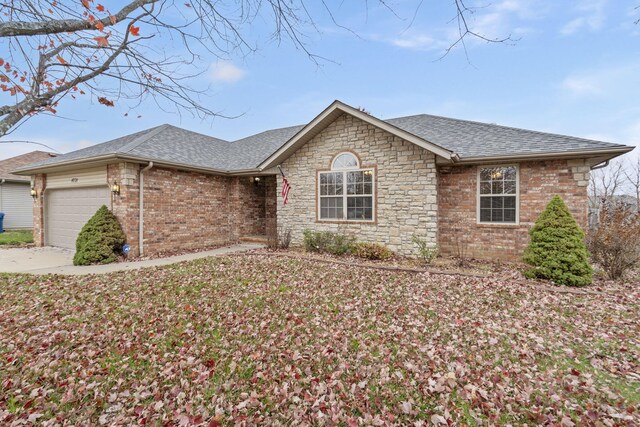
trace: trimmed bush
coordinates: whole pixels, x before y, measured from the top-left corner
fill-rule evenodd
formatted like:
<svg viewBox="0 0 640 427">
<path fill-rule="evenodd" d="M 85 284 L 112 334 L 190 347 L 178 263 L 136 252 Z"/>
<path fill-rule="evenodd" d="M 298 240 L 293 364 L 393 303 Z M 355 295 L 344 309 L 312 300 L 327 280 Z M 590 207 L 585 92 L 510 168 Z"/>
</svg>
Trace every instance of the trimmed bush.
<svg viewBox="0 0 640 427">
<path fill-rule="evenodd" d="M 561 198 L 556 195 L 552 199 L 529 232 L 531 239 L 529 244 L 524 253 L 523 260 L 533 267 L 525 272 L 525 277 L 551 280 L 556 284 L 572 286 L 584 286 L 592 283 L 592 269 L 588 261 L 589 255 L 584 240 L 585 236 Z"/>
<path fill-rule="evenodd" d="M 352 251 L 356 241 L 355 237 L 347 235 L 335 233 L 328 231 L 323 231 L 317 232 L 309 230 L 304 230 L 303 235 L 303 241 L 305 250 L 309 252 L 328 253 L 335 255 L 343 255 Z"/>
<path fill-rule="evenodd" d="M 390 249 L 383 245 L 379 243 L 357 242 L 353 246 L 351 253 L 356 256 L 362 258 L 373 260 L 385 260 L 393 257 L 393 253 Z"/>
<path fill-rule="evenodd" d="M 105 205 L 102 205 L 94 215 L 83 227 L 76 241 L 76 252 L 74 258 L 74 265 L 107 264 L 116 261 L 119 253 L 126 240 L 126 238 L 116 217 Z"/>
</svg>

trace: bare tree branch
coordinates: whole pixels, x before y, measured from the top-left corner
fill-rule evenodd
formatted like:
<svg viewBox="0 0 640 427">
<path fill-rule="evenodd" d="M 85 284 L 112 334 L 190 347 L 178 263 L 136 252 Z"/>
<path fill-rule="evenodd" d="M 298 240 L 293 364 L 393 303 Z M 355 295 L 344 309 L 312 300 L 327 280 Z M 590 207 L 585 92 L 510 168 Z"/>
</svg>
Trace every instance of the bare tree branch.
<svg viewBox="0 0 640 427">
<path fill-rule="evenodd" d="M 456 12 L 456 16 L 452 19 L 457 22 L 458 32 L 458 37 L 446 48 L 444 54 L 438 59 L 440 60 L 444 58 L 455 48 L 460 45 L 463 47 L 464 53 L 467 60 L 470 64 L 470 60 L 465 40 L 470 36 L 473 38 L 490 43 L 503 43 L 511 41 L 515 41 L 510 36 L 499 38 L 490 38 L 471 29 L 471 27 L 468 22 L 468 16 L 471 16 L 476 13 L 477 7 L 468 7 L 463 0 L 455 0 Z"/>
<path fill-rule="evenodd" d="M 20 144 L 18 143 L 29 144 L 38 145 L 48 149 L 55 152 L 60 153 L 60 151 L 50 146 L 40 142 L 24 140 L 2 140 L 4 141 L 0 141 L 0 144 Z"/>
<path fill-rule="evenodd" d="M 635 197 L 635 201 L 636 209 L 640 212 L 640 156 L 636 156 L 635 161 L 630 161 L 627 167 L 624 172 L 626 182 L 630 187 Z"/>
<path fill-rule="evenodd" d="M 137 105 L 150 99 L 162 110 L 189 114 L 204 119 L 223 115 L 207 106 L 201 100 L 208 92 L 199 77 L 208 70 L 212 57 L 222 59 L 256 52 L 257 44 L 248 37 L 254 28 L 265 23 L 272 25 L 270 38 L 278 43 L 288 41 L 316 64 L 329 60 L 312 51 L 308 46 L 309 32 L 320 32 L 313 15 L 319 13 L 326 15 L 332 24 L 357 36 L 356 32 L 341 23 L 330 2 L 323 0 L 313 8 L 308 0 L 235 0 L 222 2 L 217 0 L 126 0 L 119 10 L 112 12 L 95 0 L 0 0 L 0 98 L 0 137 L 6 136 L 30 118 L 39 114 L 56 114 L 56 108 L 63 99 L 87 96 L 108 107 L 122 100 Z M 454 0 L 459 36 L 446 52 L 461 44 L 467 54 L 465 39 L 469 37 L 496 43 L 511 39 L 491 39 L 473 31 L 466 18 L 476 12 L 461 0 Z M 397 18 L 401 19 L 386 0 L 375 1 Z M 417 4 L 411 22 L 415 19 L 423 1 L 416 0 Z M 165 42 L 178 45 L 165 48 Z"/>
<path fill-rule="evenodd" d="M 604 202 L 608 201 L 614 196 L 618 195 L 623 183 L 625 171 L 625 167 L 623 162 L 619 160 L 613 160 L 608 166 L 600 169 L 592 170 L 590 174 L 589 189 L 589 197 L 591 200 L 591 205 L 595 207 L 600 205 Z"/>
</svg>

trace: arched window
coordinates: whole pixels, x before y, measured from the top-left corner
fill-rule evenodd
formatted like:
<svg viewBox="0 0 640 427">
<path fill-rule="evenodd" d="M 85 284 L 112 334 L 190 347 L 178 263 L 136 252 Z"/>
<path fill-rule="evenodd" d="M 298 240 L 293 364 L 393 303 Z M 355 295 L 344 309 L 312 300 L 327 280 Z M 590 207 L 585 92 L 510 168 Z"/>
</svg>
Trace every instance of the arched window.
<svg viewBox="0 0 640 427">
<path fill-rule="evenodd" d="M 375 181 L 373 168 L 362 168 L 356 155 L 349 152 L 344 152 L 335 156 L 331 164 L 331 171 L 318 172 L 318 219 L 332 221 L 351 221 L 374 222 L 374 201 Z"/>
<path fill-rule="evenodd" d="M 346 152 L 348 153 L 341 153 L 335 157 L 332 163 L 332 170 L 341 169 L 349 169 L 358 168 L 359 164 L 358 160 L 354 154 Z"/>
</svg>

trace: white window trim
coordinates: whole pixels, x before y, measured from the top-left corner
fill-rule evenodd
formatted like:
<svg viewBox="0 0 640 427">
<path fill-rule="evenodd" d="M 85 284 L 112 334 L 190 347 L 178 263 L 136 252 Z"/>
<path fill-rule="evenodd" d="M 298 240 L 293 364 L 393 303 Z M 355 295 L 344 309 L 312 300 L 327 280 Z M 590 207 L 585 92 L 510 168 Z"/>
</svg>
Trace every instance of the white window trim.
<svg viewBox="0 0 640 427">
<path fill-rule="evenodd" d="M 518 164 L 498 164 L 494 165 L 481 165 L 477 167 L 477 172 L 476 179 L 477 183 L 476 190 L 476 224 L 487 225 L 500 227 L 501 226 L 511 226 L 520 225 L 520 209 L 519 205 L 520 199 L 520 172 Z M 481 205 L 480 184 L 481 179 L 480 178 L 481 170 L 487 168 L 504 168 L 507 167 L 515 167 L 516 171 L 516 190 L 515 194 L 516 200 L 516 222 L 501 222 L 481 221 L 480 210 Z M 492 195 L 487 195 L 485 196 L 489 197 Z M 504 196 L 510 196 L 509 194 Z"/>
<path fill-rule="evenodd" d="M 317 198 L 316 202 L 317 210 L 317 222 L 334 222 L 357 223 L 376 223 L 376 183 L 375 168 L 366 168 L 354 167 L 352 168 L 343 168 L 319 171 L 318 170 L 316 178 Z M 320 174 L 341 173 L 343 174 L 343 218 L 321 218 L 321 198 L 334 197 L 339 197 L 339 195 L 328 195 L 322 196 L 320 189 Z M 347 179 L 346 174 L 352 171 L 371 171 L 372 175 L 372 191 L 371 195 L 348 195 L 346 190 L 347 186 Z M 368 220 L 360 219 L 347 219 L 347 201 L 348 197 L 362 197 L 370 196 L 372 199 L 372 219 Z"/>
</svg>

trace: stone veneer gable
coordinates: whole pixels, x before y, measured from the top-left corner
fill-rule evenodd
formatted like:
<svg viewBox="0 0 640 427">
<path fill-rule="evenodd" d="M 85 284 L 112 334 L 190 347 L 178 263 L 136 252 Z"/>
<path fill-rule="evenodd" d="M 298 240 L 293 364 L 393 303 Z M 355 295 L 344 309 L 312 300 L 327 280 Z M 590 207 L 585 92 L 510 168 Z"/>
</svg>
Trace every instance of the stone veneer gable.
<svg viewBox="0 0 640 427">
<path fill-rule="evenodd" d="M 343 114 L 285 161 L 282 167 L 292 187 L 287 205 L 283 207 L 282 198 L 278 198 L 277 215 L 278 229 L 292 231 L 292 244 L 301 244 L 304 229 L 321 230 L 352 234 L 362 241 L 378 242 L 387 245 L 391 250 L 404 255 L 415 254 L 415 246 L 411 236 L 415 234 L 435 244 L 437 240 L 437 180 L 434 154 L 422 148 L 347 114 Z M 376 184 L 376 223 L 326 222 L 317 220 L 317 171 L 330 169 L 332 159 L 338 154 L 345 151 L 351 151 L 359 157 L 362 167 L 374 167 Z M 278 196 L 281 190 L 282 179 L 278 176 Z"/>
</svg>

